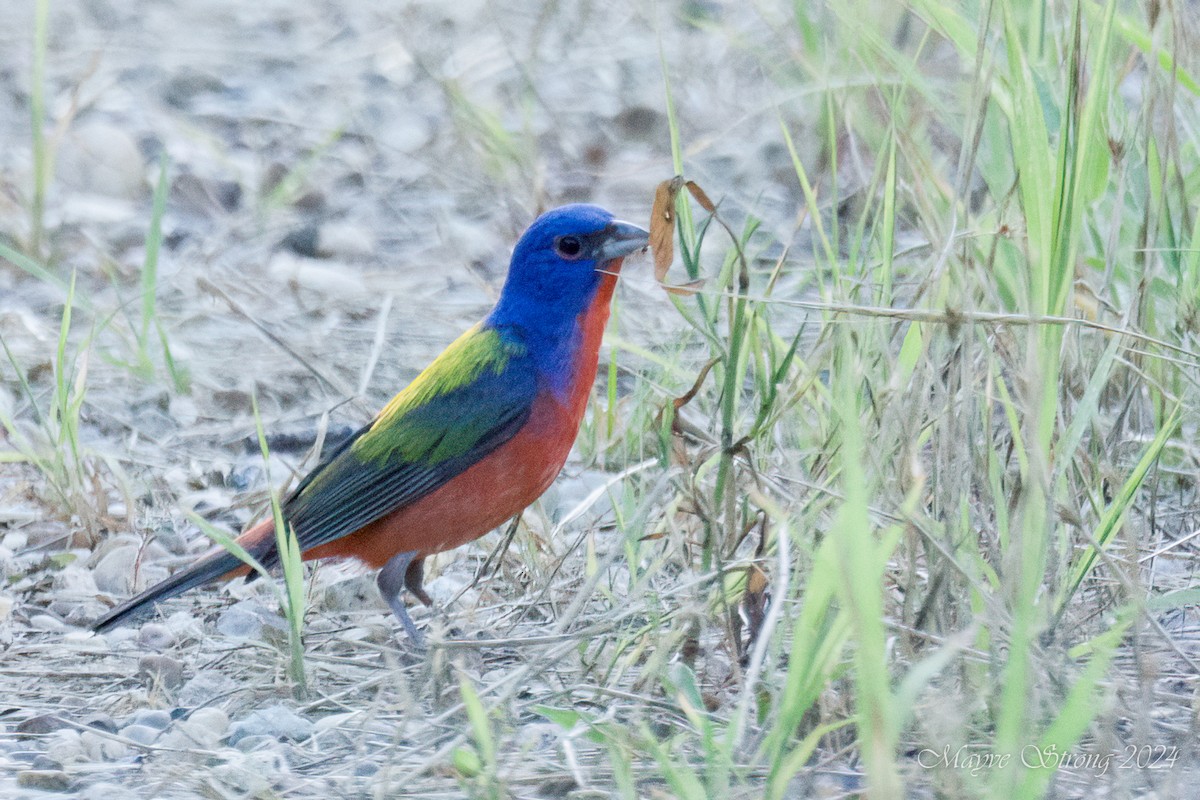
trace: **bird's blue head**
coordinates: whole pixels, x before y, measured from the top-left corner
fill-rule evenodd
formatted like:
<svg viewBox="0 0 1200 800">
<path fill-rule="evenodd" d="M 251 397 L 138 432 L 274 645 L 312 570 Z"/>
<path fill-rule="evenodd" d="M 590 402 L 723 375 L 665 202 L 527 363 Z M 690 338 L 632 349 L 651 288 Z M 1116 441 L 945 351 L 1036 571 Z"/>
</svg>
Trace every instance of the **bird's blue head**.
<svg viewBox="0 0 1200 800">
<path fill-rule="evenodd" d="M 648 232 L 635 225 L 615 220 L 612 214 L 597 205 L 571 204 L 543 213 L 522 235 L 514 250 L 507 279 L 500 298 L 488 321 L 494 325 L 515 325 L 536 336 L 559 339 L 590 306 L 603 280 L 617 269 L 621 258 L 649 245 Z"/>
</svg>

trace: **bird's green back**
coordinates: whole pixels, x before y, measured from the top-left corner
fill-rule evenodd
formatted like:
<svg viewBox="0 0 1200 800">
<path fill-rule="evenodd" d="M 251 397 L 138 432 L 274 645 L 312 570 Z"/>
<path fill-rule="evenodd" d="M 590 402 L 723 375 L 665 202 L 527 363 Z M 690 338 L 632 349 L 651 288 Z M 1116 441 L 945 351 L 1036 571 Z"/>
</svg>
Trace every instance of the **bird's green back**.
<svg viewBox="0 0 1200 800">
<path fill-rule="evenodd" d="M 537 372 L 525 346 L 511 334 L 481 323 L 460 336 L 406 388 L 397 394 L 369 424 L 327 455 L 286 500 L 283 513 L 306 549 L 343 536 L 429 494 L 510 439 L 528 420 L 537 389 Z"/>
</svg>

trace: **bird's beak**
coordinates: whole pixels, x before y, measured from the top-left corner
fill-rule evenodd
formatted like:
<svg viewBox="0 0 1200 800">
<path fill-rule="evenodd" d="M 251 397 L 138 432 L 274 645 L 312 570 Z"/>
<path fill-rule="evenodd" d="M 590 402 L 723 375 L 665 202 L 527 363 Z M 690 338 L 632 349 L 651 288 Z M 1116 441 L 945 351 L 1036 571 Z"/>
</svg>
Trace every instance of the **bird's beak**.
<svg viewBox="0 0 1200 800">
<path fill-rule="evenodd" d="M 620 258 L 649 246 L 649 232 L 636 225 L 626 222 L 614 220 L 599 235 L 600 240 L 595 252 L 595 260 L 599 262 L 606 262 Z"/>
</svg>

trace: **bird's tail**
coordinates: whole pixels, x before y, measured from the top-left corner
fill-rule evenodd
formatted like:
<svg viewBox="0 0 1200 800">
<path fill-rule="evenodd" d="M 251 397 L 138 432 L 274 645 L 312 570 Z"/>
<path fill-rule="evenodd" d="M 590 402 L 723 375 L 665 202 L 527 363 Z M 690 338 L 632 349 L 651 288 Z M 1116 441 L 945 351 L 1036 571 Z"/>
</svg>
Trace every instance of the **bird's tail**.
<svg viewBox="0 0 1200 800">
<path fill-rule="evenodd" d="M 93 624 L 93 631 L 103 632 L 153 611 L 158 602 L 174 597 L 188 590 L 221 578 L 228 579 L 247 574 L 249 569 L 238 557 L 222 549 L 215 549 L 190 566 L 176 573 L 109 611 Z M 272 521 L 270 517 L 239 536 L 237 540 L 240 545 L 261 560 L 263 546 L 268 543 L 273 546 L 274 542 Z"/>
</svg>

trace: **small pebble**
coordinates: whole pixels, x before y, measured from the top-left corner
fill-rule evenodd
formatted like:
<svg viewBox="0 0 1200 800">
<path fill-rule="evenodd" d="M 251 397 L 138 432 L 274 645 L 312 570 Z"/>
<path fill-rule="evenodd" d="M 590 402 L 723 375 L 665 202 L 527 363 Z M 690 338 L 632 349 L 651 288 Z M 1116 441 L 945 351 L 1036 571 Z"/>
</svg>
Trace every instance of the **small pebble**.
<svg viewBox="0 0 1200 800">
<path fill-rule="evenodd" d="M 172 631 L 163 624 L 155 622 L 149 622 L 142 626 L 137 637 L 139 643 L 152 650 L 161 651 L 167 649 L 175 642 L 176 638 Z"/>
<path fill-rule="evenodd" d="M 212 194 L 225 211 L 235 211 L 240 207 L 244 192 L 241 184 L 233 180 L 214 180 L 211 184 Z"/>
<path fill-rule="evenodd" d="M 20 786 L 27 788 L 51 792 L 65 792 L 71 789 L 71 781 L 66 772 L 59 770 L 27 770 L 17 773 L 17 781 Z"/>
<path fill-rule="evenodd" d="M 161 731 L 169 727 L 172 721 L 170 713 L 160 709 L 141 709 L 128 716 L 125 721 L 125 726 L 137 725 L 146 726 Z"/>
<path fill-rule="evenodd" d="M 100 604 L 93 595 L 82 603 L 76 598 L 61 597 L 51 602 L 48 609 L 61 617 L 66 624 L 78 629 L 64 634 L 64 640 L 70 639 L 73 646 L 83 649 L 100 650 L 107 650 L 107 643 L 95 636 L 90 627 L 98 617 L 108 610 L 108 606 Z"/>
<path fill-rule="evenodd" d="M 179 705 L 187 707 L 204 706 L 227 695 L 238 688 L 233 679 L 222 673 L 214 670 L 200 670 L 180 689 L 176 699 Z"/>
<path fill-rule="evenodd" d="M 231 413 L 240 413 L 252 405 L 252 396 L 250 392 L 238 387 L 225 387 L 212 390 L 212 400 L 215 406 L 224 411 Z M 245 486 L 239 486 L 235 477 L 231 475 L 231 480 L 226 482 L 236 489 L 244 490 Z"/>
<path fill-rule="evenodd" d="M 257 734 L 255 735 L 248 735 L 238 739 L 234 745 L 238 750 L 244 753 L 250 753 L 265 747 L 273 746 L 278 744 L 278 740 L 273 736 L 265 734 Z"/>
<path fill-rule="evenodd" d="M 44 754 L 38 754 L 31 760 L 31 768 L 34 770 L 63 770 L 63 764 L 59 761 Z"/>
<path fill-rule="evenodd" d="M 218 618 L 215 627 L 219 633 L 233 638 L 252 639 L 261 639 L 263 631 L 263 620 L 253 607 L 259 605 L 251 601 L 242 601 L 224 610 Z"/>
<path fill-rule="evenodd" d="M 399 86 L 406 86 L 411 82 L 416 72 L 415 59 L 411 52 L 401 42 L 390 39 L 374 48 L 373 64 L 378 73 L 387 80 Z"/>
<path fill-rule="evenodd" d="M 36 630 L 50 632 L 60 632 L 64 630 L 66 626 L 58 619 L 52 616 L 45 614 L 36 614 L 30 618 L 29 623 L 30 627 Z"/>
<path fill-rule="evenodd" d="M 87 758 L 82 742 L 81 733 L 73 729 L 62 729 L 49 734 L 44 741 L 45 751 L 53 754 L 54 759 L 65 764 L 81 761 Z"/>
<path fill-rule="evenodd" d="M 190 718 L 180 721 L 157 742 L 164 746 L 182 749 L 217 749 L 228 728 L 228 717 L 218 709 L 198 709 Z"/>
<path fill-rule="evenodd" d="M 331 611 L 349 612 L 359 610 L 365 607 L 376 606 L 383 608 L 383 604 L 373 576 L 356 576 L 324 587 L 323 607 Z"/>
<path fill-rule="evenodd" d="M 575 779 L 569 776 L 558 776 L 549 778 L 541 782 L 537 788 L 537 796 L 544 798 L 568 798 L 572 796 L 572 792 L 579 787 Z"/>
<path fill-rule="evenodd" d="M 224 711 L 214 707 L 199 708 L 189 716 L 187 721 L 198 728 L 205 730 L 217 739 L 223 737 L 229 728 L 229 717 Z"/>
<path fill-rule="evenodd" d="M 264 172 L 260 179 L 258 192 L 265 196 L 276 190 L 289 173 L 288 168 L 283 164 L 279 162 L 272 162 Z"/>
<path fill-rule="evenodd" d="M 51 714 L 42 714 L 27 719 L 19 723 L 16 727 L 17 734 L 40 735 L 71 727 L 69 723 L 59 715 Z"/>
<path fill-rule="evenodd" d="M 156 682 L 169 689 L 179 688 L 183 683 L 183 663 L 168 656 L 157 654 L 152 654 L 141 657 L 138 662 L 138 672 L 139 676 Z"/>
<path fill-rule="evenodd" d="M 160 545 L 169 553 L 175 556 L 189 554 L 189 540 L 182 530 L 166 525 L 158 528 L 155 532 L 155 544 Z"/>
<path fill-rule="evenodd" d="M 240 188 L 233 184 L 236 190 L 233 195 L 229 195 L 228 184 L 221 186 L 216 181 L 206 180 L 188 172 L 177 175 L 171 182 L 170 191 L 171 201 L 182 211 L 203 216 L 210 216 L 220 209 L 229 210 L 227 202 L 231 200 L 235 203 L 240 200 Z M 223 192 L 228 196 L 221 198 Z"/>
<path fill-rule="evenodd" d="M 100 712 L 86 714 L 78 721 L 83 725 L 110 733 L 115 733 L 118 728 L 115 721 L 110 715 Z"/>
<path fill-rule="evenodd" d="M 297 255 L 309 258 L 315 258 L 319 257 L 318 243 L 320 236 L 318 226 L 311 224 L 306 224 L 285 234 L 281 242 L 281 246 Z"/>
<path fill-rule="evenodd" d="M 161 554 L 161 549 L 151 545 L 145 549 L 139 545 L 129 544 L 114 548 L 103 556 L 91 571 L 95 586 L 99 591 L 109 594 L 123 596 L 133 593 L 135 572 L 147 586 L 166 577 L 167 569 L 150 562 L 155 556 Z"/>
<path fill-rule="evenodd" d="M 163 733 L 163 729 L 140 724 L 127 725 L 119 731 L 119 735 L 134 742 L 144 745 L 149 745 L 154 743 Z"/>
<path fill-rule="evenodd" d="M 243 719 L 234 722 L 230 729 L 229 744 L 234 745 L 247 736 L 265 735 L 284 740 L 303 741 L 313 733 L 313 724 L 286 707 L 277 705 L 255 711 Z"/>
<path fill-rule="evenodd" d="M 117 760 L 127 757 L 131 752 L 129 746 L 111 737 L 91 731 L 83 731 L 79 737 L 85 754 L 90 761 L 97 762 Z"/>
<path fill-rule="evenodd" d="M 311 189 L 300 194 L 293 202 L 293 206 L 298 210 L 313 213 L 318 213 L 324 210 L 327 204 L 327 199 L 325 193 L 319 190 Z"/>
<path fill-rule="evenodd" d="M 57 548 L 62 546 L 64 539 L 64 533 L 61 523 L 42 520 L 25 526 L 24 530 L 27 537 L 28 546 L 35 548 L 53 546 Z M 53 368 L 49 361 L 36 363 L 31 367 L 27 367 L 27 379 L 31 381 L 41 380 L 43 373 L 52 374 Z"/>
<path fill-rule="evenodd" d="M 103 556 L 93 569 L 93 576 L 96 587 L 107 594 L 126 595 L 130 593 L 132 585 L 131 577 L 134 566 L 138 558 L 138 548 L 134 545 L 125 545 L 111 550 Z"/>
<path fill-rule="evenodd" d="M 228 89 L 219 76 L 209 72 L 201 72 L 191 68 L 185 68 L 169 79 L 161 89 L 161 97 L 168 104 L 176 108 L 184 110 L 188 109 L 193 100 L 203 95 L 221 93 Z"/>
<path fill-rule="evenodd" d="M 6 533 L 0 541 L 0 545 L 6 549 L 12 551 L 23 551 L 28 544 L 29 538 L 27 534 L 19 530 L 13 530 Z"/>
</svg>

